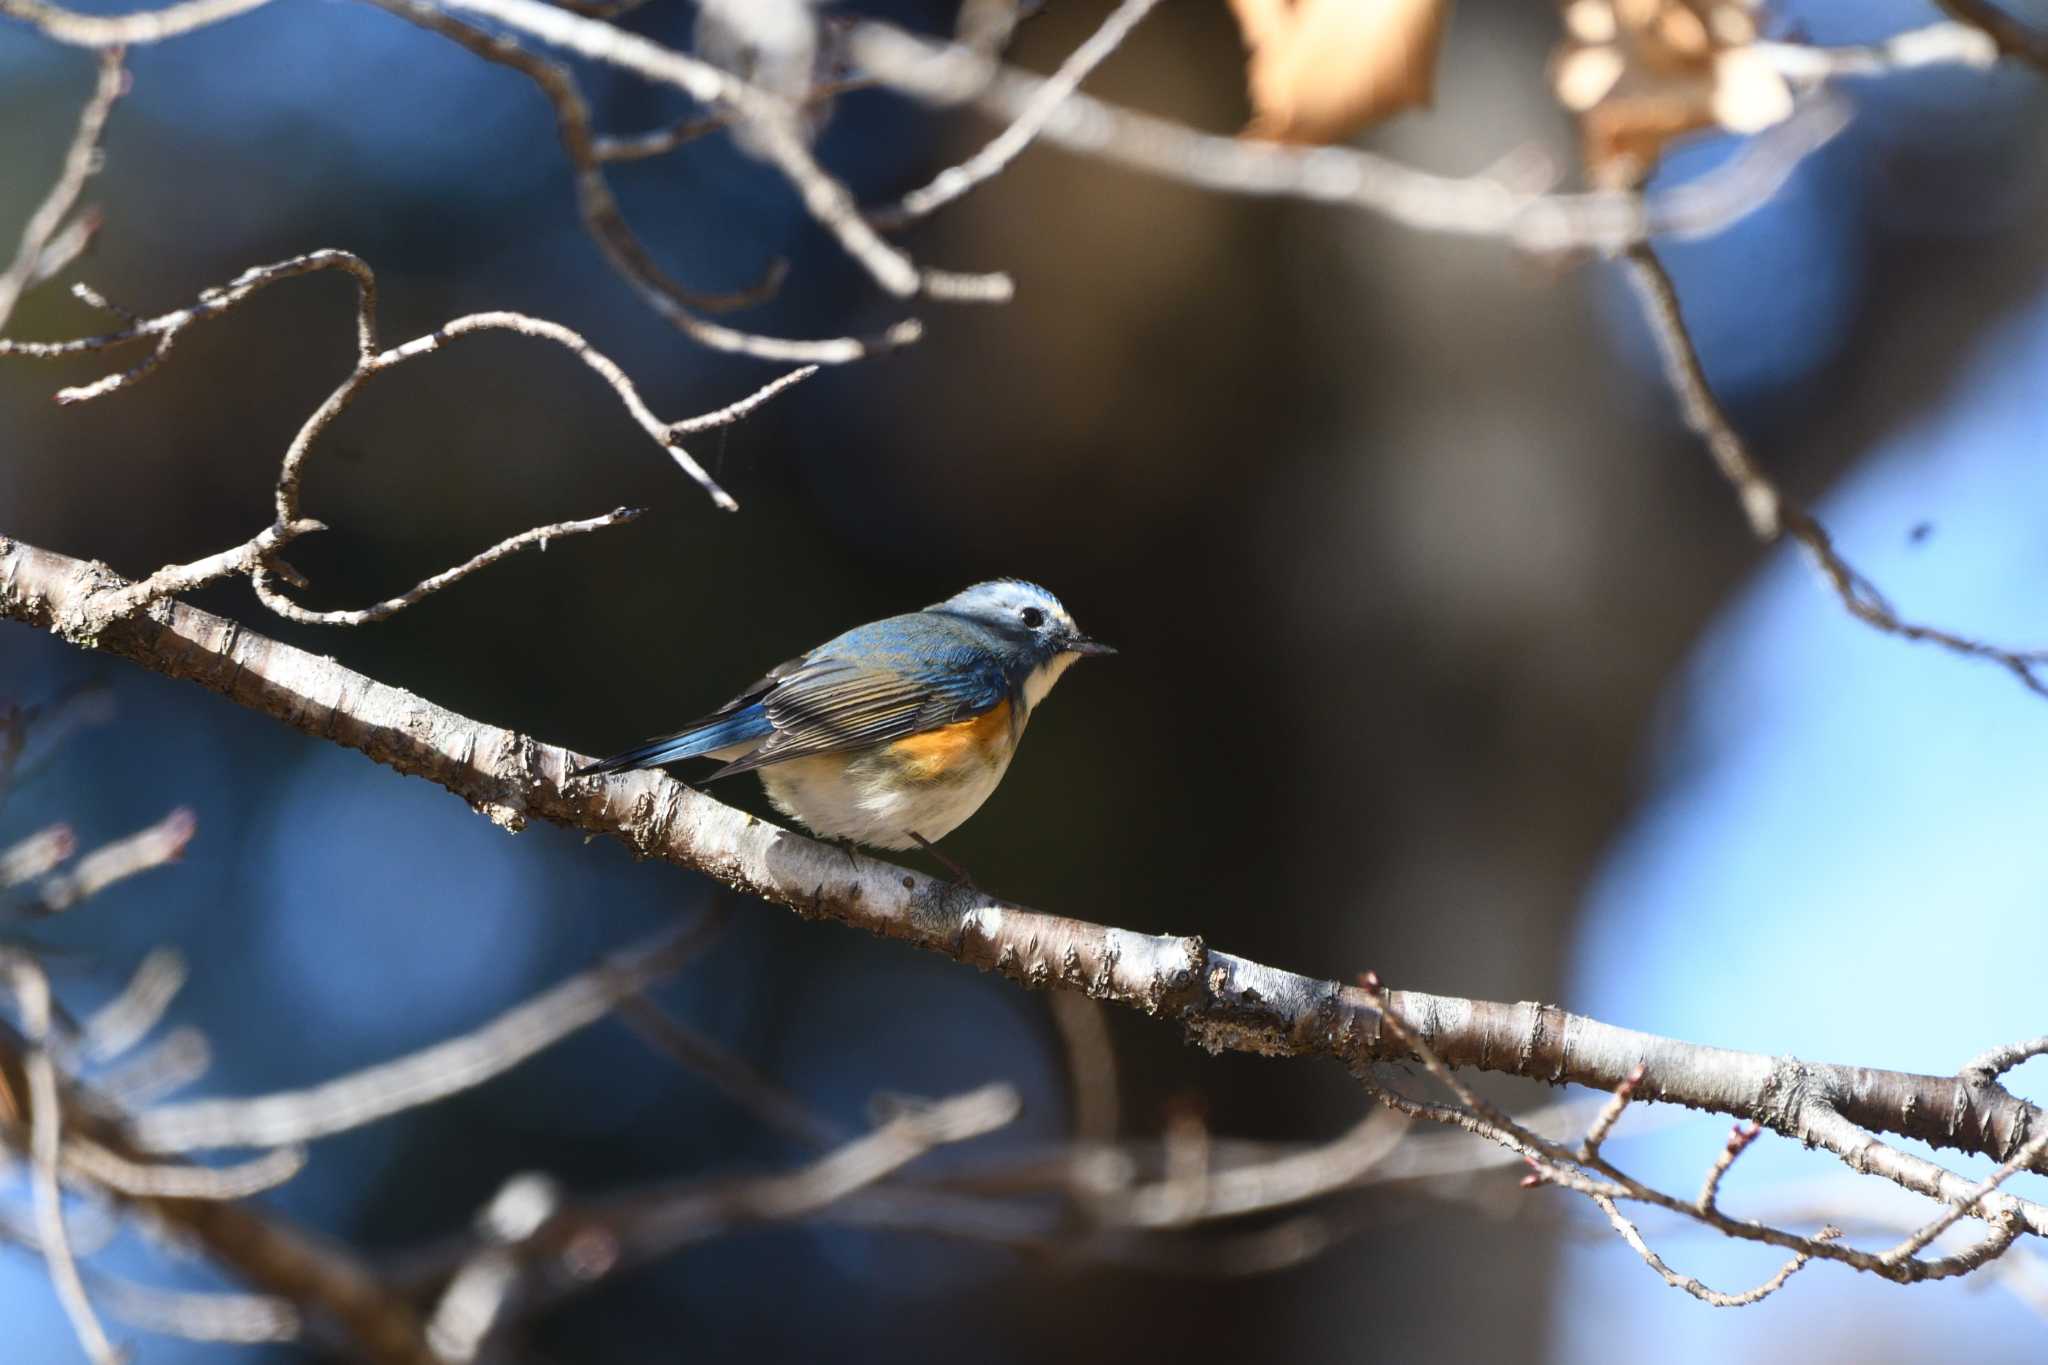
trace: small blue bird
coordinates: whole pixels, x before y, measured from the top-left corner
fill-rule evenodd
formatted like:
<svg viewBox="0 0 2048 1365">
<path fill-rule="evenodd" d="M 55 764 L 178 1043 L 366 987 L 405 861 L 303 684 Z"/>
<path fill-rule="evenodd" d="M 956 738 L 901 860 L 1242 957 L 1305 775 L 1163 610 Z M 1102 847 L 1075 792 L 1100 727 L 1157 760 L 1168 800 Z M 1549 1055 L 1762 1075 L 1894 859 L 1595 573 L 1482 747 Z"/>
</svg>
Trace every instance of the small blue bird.
<svg viewBox="0 0 2048 1365">
<path fill-rule="evenodd" d="M 706 781 L 757 770 L 775 807 L 820 836 L 886 849 L 927 848 L 963 823 L 996 790 L 1033 711 L 1077 658 L 1116 652 L 1082 633 L 1058 598 L 1035 584 L 1010 579 L 979 583 L 932 607 L 856 627 L 773 670 L 722 708 L 686 727 L 578 770 L 577 776 L 655 767 L 702 755 L 724 763 Z"/>
</svg>

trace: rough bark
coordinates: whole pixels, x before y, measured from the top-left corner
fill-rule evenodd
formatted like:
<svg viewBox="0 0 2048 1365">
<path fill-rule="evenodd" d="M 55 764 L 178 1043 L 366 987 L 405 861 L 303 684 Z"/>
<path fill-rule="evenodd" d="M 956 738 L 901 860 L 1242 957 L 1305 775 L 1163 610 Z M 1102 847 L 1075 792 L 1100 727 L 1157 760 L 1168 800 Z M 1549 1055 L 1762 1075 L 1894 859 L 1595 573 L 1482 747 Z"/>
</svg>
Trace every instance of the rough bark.
<svg viewBox="0 0 2048 1365">
<path fill-rule="evenodd" d="M 749 895 L 907 942 L 1036 987 L 1075 990 L 1178 1022 L 1207 1049 L 1334 1057 L 1355 1070 L 1408 1055 L 1360 989 L 1259 964 L 1209 947 L 1198 937 L 1141 933 L 1031 910 L 809 839 L 723 805 L 657 772 L 572 780 L 581 755 L 461 715 L 213 615 L 162 599 L 124 617 L 107 609 L 126 582 L 104 566 L 0 538 L 0 615 L 205 687 L 312 736 L 357 749 L 395 770 L 437 783 L 510 832 L 535 819 L 620 839 L 637 853 L 707 874 Z M 1614 1091 L 1641 1064 L 1635 1095 L 1751 1120 L 1953 1205 L 1970 1193 L 1970 1182 L 1870 1139 L 1887 1132 L 2005 1161 L 2035 1132 L 2039 1111 L 1984 1075 L 1937 1076 L 1812 1062 L 1694 1044 L 1609 1025 L 1546 1004 L 1479 1001 L 1394 990 L 1382 998 L 1449 1065 Z M 2035 1234 L 2048 1235 L 2048 1209 L 2000 1194 L 1984 1210 L 2018 1215 Z"/>
</svg>

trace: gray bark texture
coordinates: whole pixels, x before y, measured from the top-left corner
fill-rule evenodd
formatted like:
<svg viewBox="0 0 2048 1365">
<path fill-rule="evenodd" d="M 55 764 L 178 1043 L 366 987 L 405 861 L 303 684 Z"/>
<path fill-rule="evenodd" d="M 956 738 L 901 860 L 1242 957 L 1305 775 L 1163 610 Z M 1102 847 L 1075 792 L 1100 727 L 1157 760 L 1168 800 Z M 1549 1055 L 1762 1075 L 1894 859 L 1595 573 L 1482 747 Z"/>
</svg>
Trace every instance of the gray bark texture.
<svg viewBox="0 0 2048 1365">
<path fill-rule="evenodd" d="M 638 854 L 707 874 L 741 892 L 927 949 L 1037 988 L 1078 991 L 1179 1023 L 1202 1047 L 1272 1056 L 1331 1056 L 1355 1071 L 1412 1055 L 1402 1036 L 1419 1040 L 1447 1065 L 1615 1091 L 1641 1066 L 1633 1095 L 1753 1121 L 1954 1206 L 1977 1193 L 1971 1182 L 1872 1138 L 1884 1132 L 2006 1161 L 2038 1131 L 2039 1111 L 1980 1070 L 1937 1076 L 1804 1061 L 1689 1043 L 1610 1025 L 1545 1004 L 1478 1001 L 1390 989 L 1379 996 L 1402 1027 L 1386 1028 L 1368 990 L 1272 968 L 1211 948 L 1198 937 L 1141 933 L 1032 910 L 781 829 L 653 771 L 582 780 L 568 776 L 584 756 L 464 716 L 208 613 L 161 598 L 136 611 L 126 582 L 106 567 L 0 538 L 0 616 L 206 687 L 309 735 L 359 750 L 383 765 L 440 785 L 510 832 L 536 819 L 621 840 Z M 2001 1193 L 1983 1198 L 1982 1212 L 2048 1236 L 2048 1208 Z"/>
</svg>

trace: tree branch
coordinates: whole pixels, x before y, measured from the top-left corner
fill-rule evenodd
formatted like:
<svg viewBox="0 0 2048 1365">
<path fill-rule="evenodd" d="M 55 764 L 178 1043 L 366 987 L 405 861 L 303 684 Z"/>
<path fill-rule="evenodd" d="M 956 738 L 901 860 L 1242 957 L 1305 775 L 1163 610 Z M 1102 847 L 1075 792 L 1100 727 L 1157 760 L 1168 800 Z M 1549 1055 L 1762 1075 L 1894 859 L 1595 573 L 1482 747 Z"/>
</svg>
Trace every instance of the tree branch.
<svg viewBox="0 0 2048 1365">
<path fill-rule="evenodd" d="M 25 225 L 13 262 L 0 275 L 0 329 L 5 327 L 20 296 L 28 287 L 61 269 L 62 263 L 46 260 L 48 249 L 62 234 L 66 220 L 88 180 L 97 168 L 100 139 L 114 104 L 126 88 L 127 77 L 120 48 L 103 50 L 96 87 L 80 114 L 60 175 Z"/>
<path fill-rule="evenodd" d="M 595 781 L 567 776 L 583 756 L 458 714 L 202 611 L 163 601 L 144 615 L 103 621 L 92 603 L 127 586 L 105 567 L 0 539 L 0 614 L 209 688 L 308 734 L 360 750 L 388 767 L 438 783 L 508 831 L 537 819 L 619 839 L 640 854 L 706 873 L 745 893 L 934 951 L 1035 987 L 1074 990 L 1178 1022 L 1207 1049 L 1337 1058 L 1355 1071 L 1413 1054 L 1403 1036 L 1427 1045 L 1446 1064 L 1615 1091 L 1641 1066 L 1635 1095 L 1750 1120 L 1951 1206 L 1976 1198 L 1978 1213 L 2048 1235 L 2048 1209 L 2001 1192 L 1979 1198 L 1970 1182 L 1872 1138 L 1880 1131 L 2008 1161 L 2042 1128 L 2040 1110 L 1992 1082 L 1824 1064 L 1692 1044 L 1602 1023 L 1549 1005 L 1478 1001 L 1391 990 L 1381 997 L 1400 1025 L 1388 1028 L 1367 991 L 1262 965 L 1208 947 L 1200 938 L 1146 934 L 1028 910 L 782 830 L 650 771 Z"/>
<path fill-rule="evenodd" d="M 1755 537 L 1768 544 L 1786 535 L 1798 543 L 1849 614 L 1876 630 L 1911 641 L 1931 643 L 1961 656 L 1992 661 L 2009 671 L 2030 691 L 2048 698 L 2048 685 L 2038 671 L 2048 664 L 2048 651 L 2017 649 L 1996 645 L 1945 628 L 1903 619 L 1876 586 L 1841 555 L 1824 525 L 1778 486 L 1752 452 L 1709 385 L 1698 351 L 1685 321 L 1675 286 L 1652 246 L 1640 242 L 1623 253 L 1621 260 L 1658 348 L 1668 384 L 1676 397 L 1685 424 L 1703 441 L 1726 483 L 1735 491 Z"/>
</svg>

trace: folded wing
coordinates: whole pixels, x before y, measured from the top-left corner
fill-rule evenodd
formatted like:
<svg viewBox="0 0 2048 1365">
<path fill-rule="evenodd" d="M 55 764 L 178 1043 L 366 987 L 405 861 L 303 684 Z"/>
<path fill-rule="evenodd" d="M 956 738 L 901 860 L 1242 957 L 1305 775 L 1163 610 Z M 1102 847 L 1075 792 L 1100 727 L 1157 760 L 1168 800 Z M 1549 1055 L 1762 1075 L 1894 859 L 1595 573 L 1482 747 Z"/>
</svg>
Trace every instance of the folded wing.
<svg viewBox="0 0 2048 1365">
<path fill-rule="evenodd" d="M 933 658 L 903 660 L 903 668 L 880 668 L 824 653 L 783 663 L 717 711 L 672 734 L 657 737 L 576 771 L 581 776 L 660 766 L 752 743 L 756 745 L 704 779 L 710 781 L 792 759 L 871 746 L 968 719 L 991 710 L 1007 696 L 1006 681 L 997 667 L 968 651 L 948 650 Z"/>
</svg>

